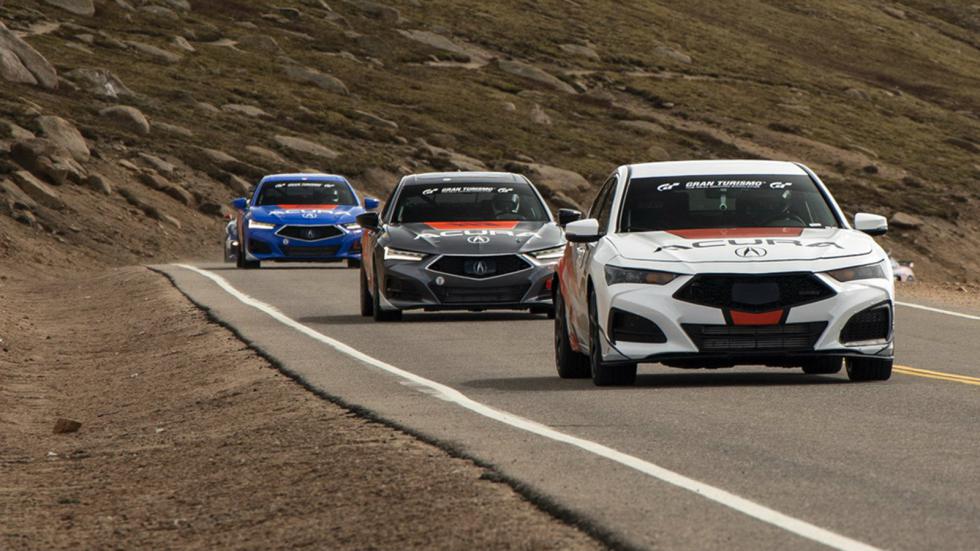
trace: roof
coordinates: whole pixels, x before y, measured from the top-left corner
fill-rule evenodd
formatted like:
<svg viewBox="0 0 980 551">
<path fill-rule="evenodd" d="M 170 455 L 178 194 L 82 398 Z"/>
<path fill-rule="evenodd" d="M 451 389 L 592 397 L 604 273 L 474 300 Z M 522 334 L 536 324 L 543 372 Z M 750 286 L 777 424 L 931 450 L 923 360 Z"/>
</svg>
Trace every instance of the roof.
<svg viewBox="0 0 980 551">
<path fill-rule="evenodd" d="M 807 174 L 801 166 L 791 162 L 763 160 L 700 160 L 696 161 L 679 161 L 647 163 L 627 165 L 631 172 L 631 178 L 712 175 L 803 175 Z"/>
<path fill-rule="evenodd" d="M 525 182 L 524 177 L 517 174 L 504 172 L 476 171 L 459 171 L 457 172 L 439 172 L 415 174 L 406 177 L 403 181 L 404 185 L 443 183 L 451 182 L 468 183 L 478 183 L 497 182 L 512 183 Z"/>
<path fill-rule="evenodd" d="M 292 173 L 290 174 L 274 174 L 263 177 L 260 183 L 265 183 L 294 182 L 299 181 L 322 182 L 328 182 L 349 183 L 345 177 L 339 175 L 320 173 Z"/>
</svg>

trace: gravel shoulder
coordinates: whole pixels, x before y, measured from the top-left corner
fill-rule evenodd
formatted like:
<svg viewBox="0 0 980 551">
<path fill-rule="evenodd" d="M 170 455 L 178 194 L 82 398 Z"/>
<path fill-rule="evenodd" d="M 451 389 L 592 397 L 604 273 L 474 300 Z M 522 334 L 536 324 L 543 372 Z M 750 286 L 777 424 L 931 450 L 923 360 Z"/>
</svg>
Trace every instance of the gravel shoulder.
<svg viewBox="0 0 980 551">
<path fill-rule="evenodd" d="M 0 549 L 132 548 L 239 549 L 325 548 L 336 549 L 596 549 L 603 547 L 577 528 L 564 524 L 524 499 L 487 469 L 318 398 L 275 370 L 226 330 L 211 322 L 162 277 L 142 268 L 124 268 L 57 281 L 0 280 L 0 404 Z M 81 422 L 79 432 L 53 435 L 52 429 L 60 416 Z"/>
</svg>

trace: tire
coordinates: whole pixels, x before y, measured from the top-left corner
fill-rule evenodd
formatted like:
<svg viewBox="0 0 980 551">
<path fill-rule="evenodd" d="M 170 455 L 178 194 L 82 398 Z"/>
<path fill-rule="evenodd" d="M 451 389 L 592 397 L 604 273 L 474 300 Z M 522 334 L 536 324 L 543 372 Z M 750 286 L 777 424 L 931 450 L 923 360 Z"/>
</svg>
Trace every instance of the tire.
<svg viewBox="0 0 980 551">
<path fill-rule="evenodd" d="M 261 262 L 257 261 L 247 260 L 246 254 L 244 250 L 244 246 L 240 243 L 236 262 L 236 266 L 241 269 L 259 269 L 261 266 Z"/>
<path fill-rule="evenodd" d="M 348 268 L 360 268 L 361 264 L 361 260 L 357 259 L 349 258 L 346 262 Z"/>
<path fill-rule="evenodd" d="M 555 354 L 557 371 L 560 378 L 567 379 L 577 379 L 590 377 L 590 368 L 589 357 L 572 349 L 568 333 L 567 320 L 564 303 L 560 291 L 556 293 L 555 304 L 556 311 L 554 328 Z"/>
<path fill-rule="evenodd" d="M 842 359 L 839 357 L 827 357 L 810 360 L 802 366 L 803 372 L 807 374 L 834 374 L 839 372 L 842 368 Z"/>
<path fill-rule="evenodd" d="M 630 386 L 636 383 L 637 363 L 616 365 L 610 365 L 603 361 L 601 355 L 601 345 L 596 302 L 594 293 L 589 294 L 589 323 L 590 351 L 589 356 L 590 370 L 593 382 L 597 386 Z"/>
<path fill-rule="evenodd" d="M 368 317 L 373 316 L 374 308 L 373 298 L 368 288 L 368 284 L 365 271 L 364 272 L 363 267 L 360 271 L 360 312 L 361 316 Z"/>
<path fill-rule="evenodd" d="M 379 284 L 379 278 L 376 271 L 375 272 L 374 282 L 373 286 L 372 309 L 373 319 L 378 322 L 400 321 L 402 318 L 402 312 L 399 310 L 393 310 L 389 311 L 383 310 L 380 302 L 381 294 L 378 286 Z"/>
<path fill-rule="evenodd" d="M 893 359 L 865 358 L 846 358 L 846 369 L 849 379 L 856 382 L 869 381 L 884 381 L 889 379 L 892 373 Z"/>
</svg>

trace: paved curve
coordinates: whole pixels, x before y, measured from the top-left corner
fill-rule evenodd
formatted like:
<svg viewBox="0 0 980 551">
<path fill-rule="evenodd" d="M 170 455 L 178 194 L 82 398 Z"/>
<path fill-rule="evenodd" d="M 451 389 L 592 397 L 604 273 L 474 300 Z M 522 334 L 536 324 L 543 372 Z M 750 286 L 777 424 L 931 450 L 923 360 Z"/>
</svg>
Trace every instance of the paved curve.
<svg viewBox="0 0 980 551">
<path fill-rule="evenodd" d="M 382 361 L 455 389 L 476 401 L 663 467 L 845 538 L 839 547 L 975 549 L 980 538 L 980 441 L 975 432 L 980 413 L 980 322 L 899 306 L 897 319 L 898 363 L 907 367 L 960 375 L 964 378 L 939 378 L 909 370 L 884 383 L 850 384 L 844 376 L 806 376 L 795 370 L 743 368 L 714 371 L 687 371 L 643 365 L 635 388 L 598 389 L 588 381 L 563 381 L 554 374 L 550 320 L 517 313 L 408 314 L 402 323 L 377 324 L 358 315 L 356 270 L 291 266 L 242 271 L 222 265 L 203 266 L 241 292 L 273 306 L 293 320 Z M 429 395 L 432 390 L 363 364 L 235 299 L 212 280 L 182 267 L 162 267 L 182 290 L 314 387 L 495 465 L 501 472 L 628 544 L 646 548 L 689 549 L 822 549 L 827 538 L 802 536 L 694 493 L 583 450 L 508 426 Z"/>
</svg>

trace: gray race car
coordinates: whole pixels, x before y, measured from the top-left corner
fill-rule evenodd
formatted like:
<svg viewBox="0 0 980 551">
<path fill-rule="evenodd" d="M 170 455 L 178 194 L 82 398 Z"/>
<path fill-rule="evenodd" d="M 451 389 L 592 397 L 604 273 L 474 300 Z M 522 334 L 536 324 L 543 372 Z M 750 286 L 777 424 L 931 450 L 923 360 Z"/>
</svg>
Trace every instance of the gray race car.
<svg viewBox="0 0 980 551">
<path fill-rule="evenodd" d="M 518 174 L 485 172 L 455 172 L 411 175 L 404 178 L 393 191 L 381 213 L 365 213 L 356 219 L 364 229 L 361 277 L 361 314 L 382 322 L 400 319 L 402 311 L 411 309 L 446 310 L 527 309 L 534 313 L 553 315 L 551 284 L 555 267 L 563 252 L 565 240 L 561 229 L 538 191 L 528 179 Z M 563 210 L 559 216 L 569 220 L 577 218 L 577 211 Z"/>
</svg>

